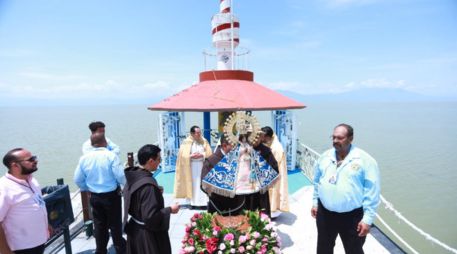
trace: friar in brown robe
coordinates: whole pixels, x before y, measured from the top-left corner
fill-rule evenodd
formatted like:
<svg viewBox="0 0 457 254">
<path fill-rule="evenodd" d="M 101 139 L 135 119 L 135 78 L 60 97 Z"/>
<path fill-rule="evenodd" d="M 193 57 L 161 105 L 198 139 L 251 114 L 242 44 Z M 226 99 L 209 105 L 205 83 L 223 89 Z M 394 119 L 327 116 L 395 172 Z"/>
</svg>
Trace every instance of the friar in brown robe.
<svg viewBox="0 0 457 254">
<path fill-rule="evenodd" d="M 131 216 L 124 228 L 127 235 L 127 254 L 141 254 L 145 253 L 152 254 L 172 254 L 170 240 L 168 233 L 170 221 L 170 214 L 179 212 L 179 206 L 175 204 L 168 207 L 164 207 L 164 201 L 161 188 L 154 178 L 152 172 L 156 170 L 159 165 L 161 160 L 159 147 L 152 145 L 144 145 L 138 152 L 138 159 L 141 166 L 129 167 L 125 169 L 125 174 L 127 183 L 124 189 L 124 223 L 126 222 L 127 214 Z"/>
</svg>

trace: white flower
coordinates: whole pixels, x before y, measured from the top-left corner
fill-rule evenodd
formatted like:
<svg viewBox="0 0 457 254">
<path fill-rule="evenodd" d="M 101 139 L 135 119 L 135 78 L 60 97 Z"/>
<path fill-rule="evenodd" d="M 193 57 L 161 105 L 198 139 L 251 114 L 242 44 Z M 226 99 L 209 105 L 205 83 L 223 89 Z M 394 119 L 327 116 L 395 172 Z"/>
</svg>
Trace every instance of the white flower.
<svg viewBox="0 0 457 254">
<path fill-rule="evenodd" d="M 184 248 L 185 252 L 188 253 L 193 253 L 195 251 L 195 247 L 193 246 L 188 246 Z"/>
<path fill-rule="evenodd" d="M 226 247 L 224 243 L 221 243 L 219 246 L 220 251 L 221 250 L 224 250 Z"/>
<path fill-rule="evenodd" d="M 272 247 L 274 248 L 271 250 L 273 250 L 275 254 L 281 254 L 280 248 L 276 247 Z"/>
</svg>

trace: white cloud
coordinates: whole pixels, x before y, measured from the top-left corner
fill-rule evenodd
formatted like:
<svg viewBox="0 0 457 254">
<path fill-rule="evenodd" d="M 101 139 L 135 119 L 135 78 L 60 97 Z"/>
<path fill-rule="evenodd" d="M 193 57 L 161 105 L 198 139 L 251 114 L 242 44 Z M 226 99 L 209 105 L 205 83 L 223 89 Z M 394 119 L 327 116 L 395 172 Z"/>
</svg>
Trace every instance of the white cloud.
<svg viewBox="0 0 457 254">
<path fill-rule="evenodd" d="M 379 79 L 366 79 L 368 80 L 364 80 L 356 82 L 350 82 L 344 85 L 344 88 L 348 90 L 352 90 L 364 88 L 383 88 L 404 89 L 408 89 L 410 88 L 404 80 L 397 80 L 391 81 L 393 80 Z"/>
<path fill-rule="evenodd" d="M 58 84 L 34 83 L 33 85 L 23 84 L 9 85 L 3 82 L 0 86 L 0 97 L 30 98 L 51 99 L 55 99 L 70 98 L 74 99 L 83 98 L 124 98 L 129 97 L 132 99 L 150 97 L 152 98 L 165 96 L 173 92 L 172 86 L 167 81 L 159 81 L 134 84 L 124 83 L 112 79 L 102 82 L 86 82 Z"/>
<path fill-rule="evenodd" d="M 19 73 L 19 77 L 20 76 L 31 79 L 45 80 L 48 81 L 68 81 L 81 79 L 85 78 L 84 76 L 68 74 L 54 74 L 43 72 L 23 72 Z"/>
<path fill-rule="evenodd" d="M 277 82 L 265 83 L 268 88 L 275 90 L 284 90 L 308 95 L 313 94 L 335 94 L 352 91 L 360 89 L 369 88 L 403 89 L 411 91 L 415 91 L 416 89 L 403 80 L 372 79 L 368 79 L 366 80 L 356 81 L 352 81 L 345 84 L 327 83 L 317 84 L 294 82 L 281 81 Z"/>
</svg>

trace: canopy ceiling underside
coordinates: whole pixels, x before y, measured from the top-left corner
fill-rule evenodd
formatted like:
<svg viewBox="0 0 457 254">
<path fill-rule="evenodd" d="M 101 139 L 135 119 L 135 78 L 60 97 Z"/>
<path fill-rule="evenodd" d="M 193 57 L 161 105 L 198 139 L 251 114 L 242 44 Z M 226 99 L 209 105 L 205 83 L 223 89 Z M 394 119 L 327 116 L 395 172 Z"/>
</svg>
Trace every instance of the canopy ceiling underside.
<svg viewBox="0 0 457 254">
<path fill-rule="evenodd" d="M 196 112 L 215 111 L 260 110 L 302 109 L 305 105 L 278 93 L 270 89 L 251 81 L 239 80 L 212 80 L 198 83 L 172 96 L 165 99 L 158 103 L 147 108 L 151 110 L 166 111 L 191 111 Z"/>
</svg>

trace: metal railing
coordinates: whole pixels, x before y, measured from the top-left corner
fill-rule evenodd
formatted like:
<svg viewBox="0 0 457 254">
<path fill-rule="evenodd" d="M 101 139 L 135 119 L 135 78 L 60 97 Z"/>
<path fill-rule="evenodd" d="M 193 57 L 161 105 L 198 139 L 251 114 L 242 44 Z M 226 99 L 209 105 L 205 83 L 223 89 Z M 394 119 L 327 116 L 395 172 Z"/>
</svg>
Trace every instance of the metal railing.
<svg viewBox="0 0 457 254">
<path fill-rule="evenodd" d="M 301 143 L 297 146 L 297 155 L 296 164 L 297 164 L 296 168 L 300 168 L 308 179 L 312 182 L 314 178 L 314 168 L 320 156 L 318 153 L 309 147 Z"/>
<path fill-rule="evenodd" d="M 307 178 L 312 182 L 314 178 L 314 168 L 320 156 L 318 153 L 309 147 L 299 142 L 297 149 L 297 163 L 296 167 L 300 168 Z M 381 202 L 386 210 L 391 213 L 400 220 L 427 240 L 445 249 L 451 253 L 457 253 L 457 250 L 447 245 L 424 231 L 408 220 L 408 219 L 401 215 L 401 213 L 394 208 L 392 204 L 388 201 L 381 194 Z M 416 250 L 409 244 L 396 232 L 386 222 L 378 213 L 376 216 L 377 218 L 391 234 L 397 238 L 402 244 L 408 248 L 411 253 L 420 253 Z"/>
</svg>

